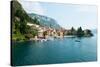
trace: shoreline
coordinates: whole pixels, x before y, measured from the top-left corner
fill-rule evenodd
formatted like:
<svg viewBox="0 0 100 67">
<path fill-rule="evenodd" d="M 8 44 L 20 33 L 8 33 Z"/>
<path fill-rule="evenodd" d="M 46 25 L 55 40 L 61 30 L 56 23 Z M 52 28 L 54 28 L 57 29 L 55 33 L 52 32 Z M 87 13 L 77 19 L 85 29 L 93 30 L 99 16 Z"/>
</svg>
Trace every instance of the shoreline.
<svg viewBox="0 0 100 67">
<path fill-rule="evenodd" d="M 24 40 L 20 40 L 16 41 L 18 40 L 14 41 L 16 40 L 10 40 L 14 42 L 18 42 L 31 41 L 42 41 L 40 42 L 45 41 L 54 41 L 52 40 L 56 39 L 60 38 L 58 39 L 62 38 L 60 39 L 67 38 L 77 38 L 75 37 L 80 38 L 82 38 L 80 37 L 78 37 L 73 35 L 70 35 L 66 36 L 58 36 L 54 37 L 42 38 L 32 38 Z M 86 37 L 87 36 L 82 36 L 82 37 Z"/>
</svg>

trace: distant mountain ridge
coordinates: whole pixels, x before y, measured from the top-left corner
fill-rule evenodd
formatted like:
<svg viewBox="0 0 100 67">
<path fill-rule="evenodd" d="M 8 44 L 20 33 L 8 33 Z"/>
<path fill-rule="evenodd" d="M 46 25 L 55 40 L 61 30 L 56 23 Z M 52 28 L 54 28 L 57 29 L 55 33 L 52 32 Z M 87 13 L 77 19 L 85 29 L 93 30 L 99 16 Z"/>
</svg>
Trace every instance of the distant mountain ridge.
<svg viewBox="0 0 100 67">
<path fill-rule="evenodd" d="M 45 26 L 50 27 L 56 29 L 60 29 L 61 28 L 59 24 L 57 24 L 56 20 L 55 20 L 52 18 L 46 16 L 40 15 L 33 13 L 28 14 L 30 17 L 34 19 L 35 18 L 37 18 L 39 22 L 39 23 L 41 26 Z"/>
</svg>

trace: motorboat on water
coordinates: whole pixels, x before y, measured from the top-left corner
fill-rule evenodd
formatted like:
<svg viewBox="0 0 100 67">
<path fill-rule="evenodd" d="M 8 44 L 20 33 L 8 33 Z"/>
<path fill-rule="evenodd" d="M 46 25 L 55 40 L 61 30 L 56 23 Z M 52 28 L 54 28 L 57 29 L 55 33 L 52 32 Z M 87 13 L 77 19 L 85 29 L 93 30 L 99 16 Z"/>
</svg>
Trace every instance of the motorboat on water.
<svg viewBox="0 0 100 67">
<path fill-rule="evenodd" d="M 80 42 L 80 40 L 75 40 L 75 42 Z"/>
</svg>

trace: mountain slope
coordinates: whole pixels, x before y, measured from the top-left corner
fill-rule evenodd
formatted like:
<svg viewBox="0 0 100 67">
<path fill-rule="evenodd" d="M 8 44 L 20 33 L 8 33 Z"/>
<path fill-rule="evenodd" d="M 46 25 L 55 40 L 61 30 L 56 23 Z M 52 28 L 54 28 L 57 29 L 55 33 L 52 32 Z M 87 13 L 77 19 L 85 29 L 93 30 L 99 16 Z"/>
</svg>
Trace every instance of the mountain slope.
<svg viewBox="0 0 100 67">
<path fill-rule="evenodd" d="M 61 28 L 59 24 L 58 25 L 55 19 L 54 21 L 54 19 L 49 17 L 36 14 L 32 13 L 31 14 L 27 14 L 34 19 L 35 18 L 37 18 L 39 22 L 39 23 L 41 26 L 45 26 L 57 29 L 60 29 Z"/>
</svg>

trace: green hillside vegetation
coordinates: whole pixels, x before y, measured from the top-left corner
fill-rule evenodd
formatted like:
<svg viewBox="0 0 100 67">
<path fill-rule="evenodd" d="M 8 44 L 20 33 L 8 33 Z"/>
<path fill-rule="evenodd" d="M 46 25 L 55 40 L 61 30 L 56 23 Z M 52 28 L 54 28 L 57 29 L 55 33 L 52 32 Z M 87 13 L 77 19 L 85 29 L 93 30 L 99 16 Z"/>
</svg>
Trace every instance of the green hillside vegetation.
<svg viewBox="0 0 100 67">
<path fill-rule="evenodd" d="M 31 29 L 27 24 L 27 22 L 31 22 L 35 24 L 38 24 L 39 25 L 38 21 L 36 20 L 38 19 L 33 19 L 30 17 L 28 15 L 22 7 L 20 3 L 17 1 L 13 1 L 11 2 L 12 14 L 12 40 L 16 40 L 14 41 L 18 40 L 16 41 L 21 40 L 25 40 L 29 39 L 30 35 L 32 36 L 30 37 L 34 37 L 37 33 L 37 30 L 31 30 Z"/>
</svg>

